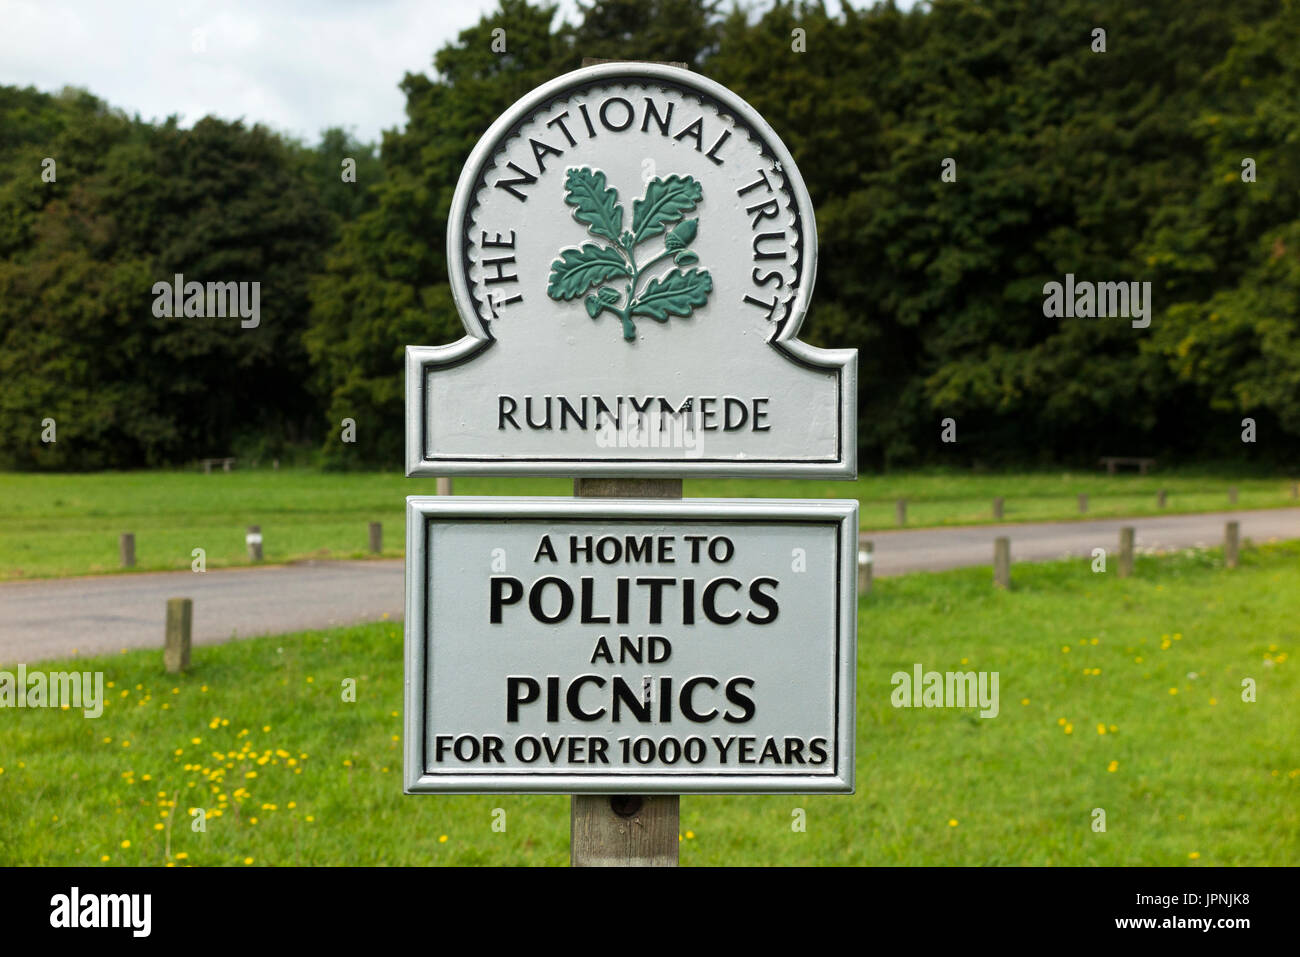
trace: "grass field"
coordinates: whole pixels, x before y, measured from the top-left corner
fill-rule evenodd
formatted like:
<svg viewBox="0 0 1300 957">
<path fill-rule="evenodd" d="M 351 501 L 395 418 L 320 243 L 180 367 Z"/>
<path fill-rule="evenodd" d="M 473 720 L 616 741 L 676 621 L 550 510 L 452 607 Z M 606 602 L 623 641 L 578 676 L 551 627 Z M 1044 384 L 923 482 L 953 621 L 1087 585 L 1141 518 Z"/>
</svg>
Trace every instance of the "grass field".
<svg viewBox="0 0 1300 957">
<path fill-rule="evenodd" d="M 1091 574 L 1086 561 L 1015 566 L 1013 591 L 995 591 L 987 568 L 885 579 L 860 604 L 857 794 L 850 796 L 687 796 L 681 806 L 683 864 L 1294 865 L 1300 862 L 1300 692 L 1295 659 L 1300 623 L 1300 542 L 1246 549 L 1240 569 L 1227 571 L 1217 551 L 1139 558 L 1135 579 Z M 568 858 L 568 800 L 563 797 L 408 797 L 401 794 L 402 637 L 398 624 L 382 624 L 196 648 L 193 671 L 180 679 L 163 675 L 160 652 L 137 652 L 77 663 L 106 673 L 111 704 L 97 720 L 58 710 L 8 710 L 0 726 L 0 864 L 200 865 L 287 864 L 563 864 Z M 893 709 L 890 676 L 917 663 L 934 670 L 998 671 L 1001 714 L 986 720 L 961 709 Z M 192 832 L 188 808 L 210 808 L 206 832 Z M 343 679 L 357 679 L 357 703 L 341 701 Z M 1257 701 L 1242 701 L 1243 678 L 1257 682 Z M 806 833 L 792 831 L 793 813 L 806 811 Z M 1092 830 L 1097 807 L 1106 813 L 1106 832 Z M 493 830 L 494 808 L 504 809 L 506 830 Z"/>
<path fill-rule="evenodd" d="M 189 569 L 194 548 L 204 548 L 207 568 L 247 564 L 244 536 L 247 525 L 261 525 L 266 562 L 366 556 L 368 522 L 381 521 L 385 529 L 385 555 L 402 555 L 404 496 L 433 493 L 433 483 L 385 473 L 336 473 L 283 469 L 211 474 L 163 471 L 66 475 L 0 474 L 0 580 L 119 572 L 118 539 L 123 531 L 135 533 L 137 570 Z M 1005 498 L 1005 522 L 1150 515 L 1227 509 L 1229 485 L 1239 488 L 1239 509 L 1296 506 L 1289 479 L 1178 473 L 1147 476 L 1082 473 L 973 474 L 966 472 L 925 472 L 863 477 L 854 482 L 719 480 L 686 481 L 685 494 L 691 497 L 858 497 L 863 529 L 896 528 L 895 501 L 906 497 L 908 526 L 918 527 L 992 522 L 992 498 Z M 458 495 L 570 495 L 573 487 L 566 479 L 457 479 Z M 1076 495 L 1090 495 L 1088 516 L 1079 516 Z M 1168 490 L 1167 508 L 1157 509 L 1156 493 Z"/>
</svg>

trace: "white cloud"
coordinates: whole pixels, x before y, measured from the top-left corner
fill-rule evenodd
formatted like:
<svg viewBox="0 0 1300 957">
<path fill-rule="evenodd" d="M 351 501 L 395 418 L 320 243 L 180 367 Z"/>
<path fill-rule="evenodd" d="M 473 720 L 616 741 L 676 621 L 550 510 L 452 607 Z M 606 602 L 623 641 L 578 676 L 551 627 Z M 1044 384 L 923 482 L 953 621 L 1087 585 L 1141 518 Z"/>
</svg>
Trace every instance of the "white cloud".
<svg viewBox="0 0 1300 957">
<path fill-rule="evenodd" d="M 405 125 L 405 98 L 397 87 L 406 72 L 432 73 L 433 54 L 499 4 L 495 0 L 105 0 L 0 0 L 0 84 L 27 86 L 53 92 L 67 85 L 83 87 L 115 107 L 151 120 L 177 113 L 186 127 L 206 114 L 261 123 L 313 143 L 323 128 L 337 126 L 353 129 L 364 140 L 380 141 L 382 130 Z M 576 20 L 575 0 L 559 0 L 560 17 Z"/>
<path fill-rule="evenodd" d="M 113 106 L 155 120 L 176 112 L 187 127 L 205 114 L 262 123 L 312 142 L 328 126 L 352 127 L 363 139 L 379 140 L 382 129 L 403 125 L 405 100 L 397 86 L 406 72 L 432 72 L 432 54 L 497 5 L 496 0 L 429 1 L 425 0 L 315 0 L 252 0 L 157 2 L 146 0 L 54 0 L 0 0 L 0 83 L 56 91 L 65 85 L 83 86 Z"/>
</svg>

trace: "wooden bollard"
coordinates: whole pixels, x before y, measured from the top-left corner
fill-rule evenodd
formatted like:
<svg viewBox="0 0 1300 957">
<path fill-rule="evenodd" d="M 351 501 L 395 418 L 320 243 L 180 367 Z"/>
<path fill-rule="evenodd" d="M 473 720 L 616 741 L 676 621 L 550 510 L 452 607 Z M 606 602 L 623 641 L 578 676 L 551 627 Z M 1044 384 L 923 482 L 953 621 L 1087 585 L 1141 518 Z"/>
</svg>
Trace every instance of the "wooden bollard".
<svg viewBox="0 0 1300 957">
<path fill-rule="evenodd" d="M 1238 568 L 1239 556 L 1239 521 L 1231 521 L 1226 523 L 1225 532 L 1224 559 L 1226 568 Z"/>
<path fill-rule="evenodd" d="M 188 669 L 190 665 L 192 622 L 192 600 L 188 598 L 172 598 L 167 600 L 164 660 L 166 673 L 179 673 Z"/>
<path fill-rule="evenodd" d="M 1118 564 L 1118 576 L 1122 578 L 1130 577 L 1134 570 L 1134 551 L 1135 531 L 1134 527 L 1121 527 L 1120 532 L 1119 559 Z"/>
<path fill-rule="evenodd" d="M 1158 491 L 1157 498 L 1157 506 L 1162 509 L 1166 507 L 1166 490 L 1162 489 Z"/>
<path fill-rule="evenodd" d="M 382 554 L 382 524 L 378 522 L 369 522 L 369 544 L 370 552 L 374 554 Z"/>
<path fill-rule="evenodd" d="M 897 525 L 902 526 L 906 525 L 906 514 L 907 504 L 905 499 L 899 499 L 896 503 L 896 519 Z"/>
<path fill-rule="evenodd" d="M 1002 520 L 1004 513 L 1004 499 L 1001 497 L 995 497 L 993 500 L 993 516 L 995 520 Z"/>
<path fill-rule="evenodd" d="M 1228 495 L 1230 504 L 1236 505 L 1238 502 L 1238 491 L 1237 487 L 1233 486 L 1228 489 Z"/>
<path fill-rule="evenodd" d="M 1078 510 L 1081 515 L 1088 512 L 1088 494 L 1078 494 Z"/>
<path fill-rule="evenodd" d="M 250 561 L 263 561 L 263 541 L 259 525 L 252 525 L 247 527 L 246 542 Z"/>
<path fill-rule="evenodd" d="M 133 533 L 122 533 L 120 537 L 120 550 L 121 566 L 124 568 L 131 568 L 135 566 L 135 542 Z"/>
<path fill-rule="evenodd" d="M 873 541 L 859 539 L 857 584 L 859 596 L 867 594 L 871 591 L 873 576 Z"/>
<path fill-rule="evenodd" d="M 1011 583 L 1010 572 L 1010 538 L 1005 536 L 1000 536 L 995 539 L 994 546 L 994 582 L 997 587 L 1009 588 Z"/>
<path fill-rule="evenodd" d="M 453 485 L 451 477 L 443 476 L 436 477 L 436 494 L 440 496 L 449 496 L 453 494 Z"/>
</svg>

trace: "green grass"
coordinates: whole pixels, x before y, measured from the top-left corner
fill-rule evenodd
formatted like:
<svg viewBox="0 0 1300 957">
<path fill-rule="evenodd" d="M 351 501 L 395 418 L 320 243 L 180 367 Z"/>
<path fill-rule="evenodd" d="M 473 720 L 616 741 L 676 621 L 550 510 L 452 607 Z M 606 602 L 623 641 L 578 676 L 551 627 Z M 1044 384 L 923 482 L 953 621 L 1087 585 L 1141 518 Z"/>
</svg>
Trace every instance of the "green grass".
<svg viewBox="0 0 1300 957">
<path fill-rule="evenodd" d="M 60 475 L 0 473 L 0 580 L 119 572 L 118 538 L 123 531 L 135 533 L 138 570 L 187 569 L 195 547 L 204 548 L 207 568 L 246 564 L 245 528 L 253 523 L 262 526 L 265 561 L 280 562 L 312 558 L 359 558 L 368 555 L 367 522 L 384 523 L 386 556 L 402 555 L 404 496 L 433 492 L 433 482 L 389 473 L 326 473 L 301 468 L 208 474 L 168 471 Z M 991 500 L 1003 496 L 1006 522 L 1134 516 L 1228 509 L 1227 487 L 1237 485 L 1242 509 L 1294 506 L 1289 479 L 1182 472 L 1141 477 L 1129 474 L 1110 477 L 1097 473 L 1027 473 L 993 474 L 929 471 L 863 477 L 854 482 L 754 480 L 688 480 L 684 492 L 690 497 L 858 497 L 863 529 L 895 528 L 895 500 L 907 498 L 909 527 L 991 523 Z M 457 479 L 458 495 L 569 495 L 573 487 L 568 479 Z M 1078 515 L 1076 494 L 1090 494 L 1088 516 Z M 1167 509 L 1156 508 L 1156 491 L 1169 490 Z"/>
<path fill-rule="evenodd" d="M 683 864 L 1294 865 L 1300 861 L 1300 692 L 1295 655 L 1300 614 L 1300 542 L 1245 549 L 1241 569 L 1225 571 L 1217 551 L 1139 558 L 1136 578 L 1091 574 L 1086 561 L 1015 566 L 1011 592 L 992 589 L 989 568 L 882 579 L 860 605 L 857 793 L 852 796 L 686 796 L 681 806 Z M 565 797 L 488 796 L 436 797 L 401 795 L 402 640 L 399 625 L 387 623 L 196 648 L 193 672 L 179 679 L 163 675 L 160 652 L 137 652 L 78 662 L 115 682 L 103 717 L 89 721 L 74 711 L 8 710 L 0 727 L 0 864 L 162 865 L 168 858 L 191 864 L 563 864 L 568 858 L 568 803 Z M 928 670 L 998 671 L 1002 713 L 990 720 L 956 709 L 894 709 L 890 676 L 919 662 Z M 226 806 L 202 834 L 190 830 L 187 808 Z M 357 703 L 340 700 L 344 678 L 357 680 Z M 1257 702 L 1242 702 L 1245 677 L 1257 681 Z M 1106 811 L 1106 833 L 1091 830 L 1095 807 Z M 806 811 L 806 833 L 790 829 L 795 808 Z M 492 830 L 494 808 L 505 810 L 506 831 Z"/>
</svg>

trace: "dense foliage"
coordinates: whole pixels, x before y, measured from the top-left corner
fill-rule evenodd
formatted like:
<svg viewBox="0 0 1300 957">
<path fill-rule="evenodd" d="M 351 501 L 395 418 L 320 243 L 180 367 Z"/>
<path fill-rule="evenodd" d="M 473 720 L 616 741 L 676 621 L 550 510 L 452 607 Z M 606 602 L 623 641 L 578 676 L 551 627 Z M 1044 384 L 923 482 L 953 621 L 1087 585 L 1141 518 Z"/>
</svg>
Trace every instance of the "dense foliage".
<svg viewBox="0 0 1300 957">
<path fill-rule="evenodd" d="M 309 279 L 322 265 L 335 227 L 311 173 L 312 154 L 264 129 L 205 117 L 186 131 L 171 120 L 156 127 L 117 115 L 87 93 L 50 97 L 5 88 L 0 91 L 0 169 L 0 464 L 19 467 L 82 468 L 158 463 L 226 454 L 236 441 L 246 449 L 307 439 L 319 416 L 306 384 L 311 373 L 303 338 L 310 314 Z M 172 281 L 177 273 L 187 281 L 260 282 L 259 324 L 244 330 L 238 318 L 156 316 L 153 284 Z M 54 442 L 41 441 L 46 419 L 54 419 Z"/>
<path fill-rule="evenodd" d="M 818 344 L 859 348 L 862 468 L 921 462 L 1091 462 L 1099 453 L 1295 462 L 1300 451 L 1300 13 L 1294 0 L 1103 0 L 936 0 L 905 12 L 887 4 L 830 16 L 821 4 L 776 3 L 759 10 L 724 10 L 718 0 L 588 0 L 576 25 L 560 22 L 553 7 L 503 0 L 499 8 L 434 55 L 432 73 L 406 75 L 407 123 L 375 149 L 333 129 L 312 149 L 259 128 L 205 118 L 189 130 L 125 118 L 89 95 L 0 88 L 0 466 L 78 468 L 164 462 L 311 441 L 335 464 L 401 467 L 404 345 L 448 342 L 462 334 L 447 284 L 444 237 L 453 188 L 467 154 L 494 118 L 527 90 L 591 57 L 683 61 L 752 101 L 790 147 L 814 196 L 822 254 L 814 303 L 802 336 Z M 262 324 L 253 331 L 229 320 L 155 317 L 151 286 L 172 277 L 262 282 Z M 1151 282 L 1151 323 L 1044 317 L 1043 286 L 1069 275 L 1092 282 Z M 958 444 L 940 443 L 940 419 L 957 419 Z M 58 421 L 58 443 L 39 441 L 44 417 Z M 1242 445 L 1242 418 L 1255 419 L 1259 443 Z M 342 158 L 356 159 L 356 183 L 340 180 Z M 356 443 L 339 442 L 342 419 L 354 419 Z M 42 180 L 43 157 L 57 160 L 57 181 Z"/>
</svg>

